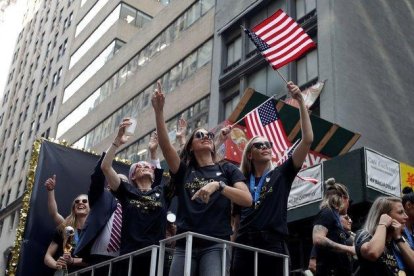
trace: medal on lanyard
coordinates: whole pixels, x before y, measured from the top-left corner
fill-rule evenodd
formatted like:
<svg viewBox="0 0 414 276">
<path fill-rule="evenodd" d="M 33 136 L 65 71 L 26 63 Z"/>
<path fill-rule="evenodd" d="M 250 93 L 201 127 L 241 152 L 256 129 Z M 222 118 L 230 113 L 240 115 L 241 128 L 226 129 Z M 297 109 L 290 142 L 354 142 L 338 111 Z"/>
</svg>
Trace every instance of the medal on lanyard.
<svg viewBox="0 0 414 276">
<path fill-rule="evenodd" d="M 267 177 L 269 173 L 269 171 L 266 171 L 261 177 L 257 186 L 256 185 L 255 186 L 256 182 L 255 178 L 253 174 L 251 174 L 250 179 L 250 191 L 252 195 L 254 203 L 255 203 L 255 209 L 257 209 L 260 203 L 259 198 L 260 200 L 260 193 L 264 184 L 265 180 Z"/>
</svg>

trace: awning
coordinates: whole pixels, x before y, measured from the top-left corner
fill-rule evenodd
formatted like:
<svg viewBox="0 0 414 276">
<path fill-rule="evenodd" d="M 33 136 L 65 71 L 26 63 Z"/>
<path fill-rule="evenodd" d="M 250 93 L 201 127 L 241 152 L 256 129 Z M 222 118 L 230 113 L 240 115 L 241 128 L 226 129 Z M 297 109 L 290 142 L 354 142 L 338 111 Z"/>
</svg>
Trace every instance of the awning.
<svg viewBox="0 0 414 276">
<path fill-rule="evenodd" d="M 353 132 L 319 117 L 311 114 L 310 116 L 314 133 L 314 141 L 310 149 L 329 157 L 333 157 L 347 153 L 360 137 L 361 135 Z M 274 100 L 288 138 L 291 142 L 301 137 L 300 128 L 299 113 L 298 109 L 285 103 L 282 101 Z M 258 92 L 251 88 L 247 88 L 244 93 L 235 109 L 228 119 L 230 122 L 236 122 L 241 119 L 252 110 L 268 99 L 269 97 Z M 244 120 L 239 123 L 244 126 Z"/>
</svg>

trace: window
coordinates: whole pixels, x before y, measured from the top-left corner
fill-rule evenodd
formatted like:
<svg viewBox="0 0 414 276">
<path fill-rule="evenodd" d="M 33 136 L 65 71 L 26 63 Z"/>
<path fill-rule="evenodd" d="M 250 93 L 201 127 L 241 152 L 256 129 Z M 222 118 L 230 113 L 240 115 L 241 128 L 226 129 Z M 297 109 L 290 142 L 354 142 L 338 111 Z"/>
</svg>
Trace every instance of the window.
<svg viewBox="0 0 414 276">
<path fill-rule="evenodd" d="M 297 83 L 300 87 L 301 86 L 317 78 L 318 76 L 318 65 L 317 50 L 313 50 L 306 55 L 300 59 L 296 61 L 297 67 L 296 65 L 297 75 Z"/>
<path fill-rule="evenodd" d="M 228 44 L 227 45 L 227 58 L 226 63 L 227 67 L 239 61 L 240 61 L 241 57 L 242 49 L 242 41 L 241 36 L 239 36 Z"/>
<path fill-rule="evenodd" d="M 316 0 L 296 0 L 296 19 L 300 19 L 301 18 L 313 10 L 316 9 Z"/>
<path fill-rule="evenodd" d="M 8 181 L 11 168 L 11 166 L 8 166 L 6 174 L 5 182 L 7 182 Z M 7 203 L 7 200 L 6 201 Z"/>
</svg>

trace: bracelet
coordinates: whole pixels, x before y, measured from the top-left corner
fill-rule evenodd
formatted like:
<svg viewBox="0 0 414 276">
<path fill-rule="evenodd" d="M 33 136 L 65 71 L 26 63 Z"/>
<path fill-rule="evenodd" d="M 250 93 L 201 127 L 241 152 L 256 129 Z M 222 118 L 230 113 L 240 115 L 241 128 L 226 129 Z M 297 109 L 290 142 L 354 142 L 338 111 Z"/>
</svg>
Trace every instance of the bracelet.
<svg viewBox="0 0 414 276">
<path fill-rule="evenodd" d="M 116 142 L 113 142 L 112 145 L 117 148 L 120 146 L 114 143 Z"/>
<path fill-rule="evenodd" d="M 53 191 L 55 189 L 53 188 L 51 189 L 47 188 L 48 191 Z"/>
<path fill-rule="evenodd" d="M 378 226 L 382 225 L 386 227 L 387 228 L 389 227 L 384 223 L 379 223 Z"/>
</svg>

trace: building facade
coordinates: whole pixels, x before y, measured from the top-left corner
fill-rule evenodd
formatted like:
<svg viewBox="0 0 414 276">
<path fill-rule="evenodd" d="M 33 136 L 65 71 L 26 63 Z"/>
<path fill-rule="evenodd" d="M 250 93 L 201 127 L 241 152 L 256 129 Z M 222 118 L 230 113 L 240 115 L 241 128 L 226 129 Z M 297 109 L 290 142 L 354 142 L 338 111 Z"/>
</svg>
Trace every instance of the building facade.
<svg viewBox="0 0 414 276">
<path fill-rule="evenodd" d="M 98 152 L 105 150 L 117 129 L 118 124 L 124 116 L 135 116 L 139 122 L 136 133 L 125 147 L 120 149 L 120 156 L 134 160 L 146 158 L 146 146 L 148 135 L 155 129 L 150 98 L 157 80 L 161 80 L 167 96 L 166 116 L 171 133 L 175 133 L 174 127 L 178 118 L 183 117 L 188 120 L 190 129 L 196 126 L 207 125 L 211 75 L 212 43 L 214 19 L 214 0 L 191 1 L 150 1 L 136 0 L 118 1 L 98 0 L 58 1 L 38 1 L 31 20 L 26 24 L 17 41 L 14 60 L 11 65 L 9 79 L 1 104 L 0 115 L 0 146 L 1 150 L 0 203 L 0 251 L 3 255 L 0 259 L 0 267 L 6 267 L 6 261 L 15 236 L 15 230 L 20 216 L 21 200 L 24 189 L 33 140 L 40 137 L 51 137 L 66 141 L 72 145 Z M 189 89 L 197 93 L 188 93 Z"/>
</svg>

